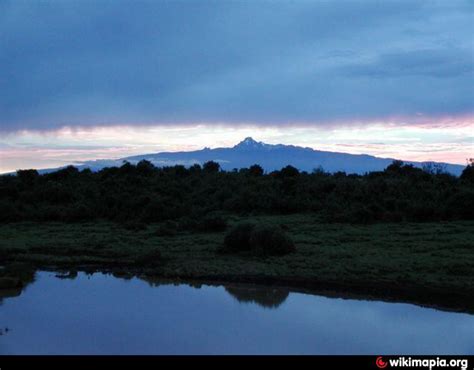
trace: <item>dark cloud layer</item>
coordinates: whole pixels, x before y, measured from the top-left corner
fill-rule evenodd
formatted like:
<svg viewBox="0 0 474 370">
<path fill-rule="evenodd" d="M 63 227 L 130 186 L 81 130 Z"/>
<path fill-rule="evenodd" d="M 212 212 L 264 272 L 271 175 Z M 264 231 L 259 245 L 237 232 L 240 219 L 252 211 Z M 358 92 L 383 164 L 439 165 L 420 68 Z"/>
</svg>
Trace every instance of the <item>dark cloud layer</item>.
<svg viewBox="0 0 474 370">
<path fill-rule="evenodd" d="M 346 1 L 334 2 L 270 1 L 42 1 L 0 0 L 0 130 L 7 131 L 22 129 L 52 129 L 65 125 L 132 124 L 212 122 L 278 124 L 301 122 L 319 124 L 326 122 L 363 119 L 391 116 L 432 116 L 473 114 L 474 78 L 473 3 L 469 1 Z"/>
</svg>

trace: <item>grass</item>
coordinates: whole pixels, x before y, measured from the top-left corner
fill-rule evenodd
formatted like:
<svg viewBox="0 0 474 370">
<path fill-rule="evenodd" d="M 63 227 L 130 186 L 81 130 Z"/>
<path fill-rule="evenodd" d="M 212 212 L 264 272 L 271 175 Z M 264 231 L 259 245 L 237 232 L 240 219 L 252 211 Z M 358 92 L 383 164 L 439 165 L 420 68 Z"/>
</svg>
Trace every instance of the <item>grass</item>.
<svg viewBox="0 0 474 370">
<path fill-rule="evenodd" d="M 192 233 L 180 232 L 173 236 L 162 235 L 159 224 L 148 225 L 144 230 L 129 230 L 112 223 L 63 224 L 59 223 L 25 223 L 0 225 L 0 257 L 6 262 L 26 262 L 42 268 L 106 269 L 173 278 L 227 281 L 257 282 L 298 287 L 321 292 L 335 291 L 346 294 L 389 299 L 404 300 L 451 309 L 474 311 L 474 222 L 458 222 L 358 225 L 321 223 L 315 215 L 292 215 L 290 216 L 230 217 L 229 225 L 244 222 L 261 223 L 283 227 L 295 243 L 297 251 L 286 256 L 266 257 L 221 254 L 216 252 L 223 244 L 225 232 L 207 233 Z"/>
</svg>

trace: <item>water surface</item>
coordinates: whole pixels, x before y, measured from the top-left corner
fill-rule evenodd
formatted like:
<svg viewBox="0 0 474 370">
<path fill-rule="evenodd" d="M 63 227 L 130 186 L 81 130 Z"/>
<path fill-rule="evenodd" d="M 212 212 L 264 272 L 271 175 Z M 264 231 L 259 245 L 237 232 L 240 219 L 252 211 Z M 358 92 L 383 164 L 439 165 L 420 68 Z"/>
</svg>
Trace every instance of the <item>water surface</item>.
<svg viewBox="0 0 474 370">
<path fill-rule="evenodd" d="M 155 285 L 137 278 L 126 280 L 98 273 L 91 275 L 80 273 L 74 279 L 60 279 L 50 272 L 39 272 L 35 282 L 26 287 L 20 296 L 5 298 L 0 302 L 0 354 L 374 354 L 397 353 L 438 354 L 474 354 L 474 315 L 441 311 L 409 304 L 329 298 L 307 294 L 291 292 L 283 288 L 248 286 L 213 286 L 203 285 L 199 288 L 188 285 Z"/>
</svg>

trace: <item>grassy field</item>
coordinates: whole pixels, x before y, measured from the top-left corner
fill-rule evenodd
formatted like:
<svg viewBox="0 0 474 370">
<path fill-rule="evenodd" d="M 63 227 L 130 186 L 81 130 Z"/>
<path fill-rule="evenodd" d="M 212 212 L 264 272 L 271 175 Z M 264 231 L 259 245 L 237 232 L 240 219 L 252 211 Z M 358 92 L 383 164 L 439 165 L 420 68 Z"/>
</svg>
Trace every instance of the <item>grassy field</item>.
<svg viewBox="0 0 474 370">
<path fill-rule="evenodd" d="M 282 226 L 297 245 L 297 252 L 285 256 L 265 258 L 247 255 L 229 255 L 216 252 L 223 242 L 225 233 L 179 233 L 173 236 L 159 236 L 157 224 L 149 225 L 143 230 L 131 231 L 111 223 L 95 223 L 73 224 L 51 223 L 40 224 L 28 223 L 0 225 L 0 256 L 4 264 L 15 262 L 27 262 L 39 268 L 109 270 L 119 274 L 145 274 L 169 278 L 278 284 L 325 294 L 407 301 L 450 309 L 474 312 L 474 222 L 417 223 L 364 225 L 324 224 L 311 215 L 292 215 L 242 218 L 230 217 L 230 224 L 248 221 Z"/>
</svg>

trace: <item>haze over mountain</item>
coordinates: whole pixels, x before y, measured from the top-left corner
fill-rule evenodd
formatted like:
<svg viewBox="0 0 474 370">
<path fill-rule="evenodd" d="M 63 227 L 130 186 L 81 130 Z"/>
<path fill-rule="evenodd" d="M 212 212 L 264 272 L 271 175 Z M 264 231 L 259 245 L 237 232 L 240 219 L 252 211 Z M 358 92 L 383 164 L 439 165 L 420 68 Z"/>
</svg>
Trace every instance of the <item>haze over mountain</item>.
<svg viewBox="0 0 474 370">
<path fill-rule="evenodd" d="M 341 171 L 360 174 L 367 172 L 383 170 L 395 159 L 391 158 L 381 158 L 368 155 L 361 155 L 315 150 L 311 148 L 279 144 L 268 144 L 257 141 L 249 136 L 236 145 L 228 148 L 203 149 L 194 151 L 168 152 L 155 153 L 126 157 L 114 160 L 102 160 L 88 161 L 75 166 L 79 168 L 89 168 L 94 171 L 111 166 L 120 166 L 125 161 L 135 164 L 144 159 L 159 167 L 180 164 L 187 166 L 204 163 L 211 160 L 219 163 L 222 169 L 229 170 L 247 167 L 258 163 L 267 172 L 280 169 L 287 165 L 292 165 L 300 170 L 310 172 L 316 169 L 321 168 L 328 172 L 334 172 Z M 420 162 L 404 161 L 417 167 L 422 167 L 428 163 L 435 163 L 441 166 L 446 172 L 459 176 L 465 166 L 435 162 Z M 42 170 L 47 172 L 52 170 Z"/>
</svg>

